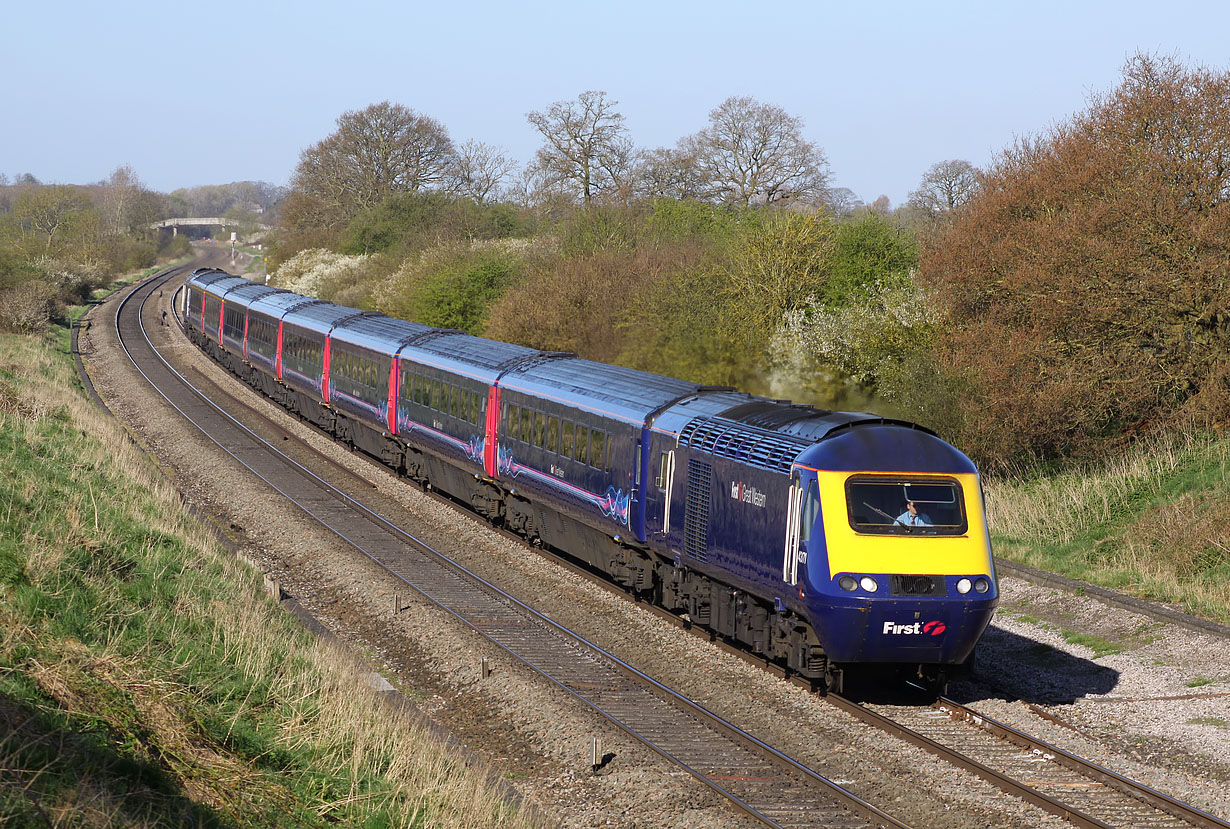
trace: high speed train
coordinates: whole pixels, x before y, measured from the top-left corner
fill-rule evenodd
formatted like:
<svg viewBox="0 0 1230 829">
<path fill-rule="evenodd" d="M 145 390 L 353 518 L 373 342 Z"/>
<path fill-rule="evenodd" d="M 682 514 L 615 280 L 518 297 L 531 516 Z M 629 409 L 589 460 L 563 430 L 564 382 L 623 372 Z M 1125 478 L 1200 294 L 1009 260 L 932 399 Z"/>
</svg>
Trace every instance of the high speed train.
<svg viewBox="0 0 1230 829">
<path fill-rule="evenodd" d="M 999 601 L 978 470 L 966 456 L 924 427 L 871 414 L 827 411 L 492 340 L 320 301 L 210 268 L 192 273 L 176 298 L 186 334 L 206 353 L 282 406 L 417 483 L 444 493 L 535 544 L 548 545 L 601 570 L 625 588 L 812 680 L 840 690 L 845 669 L 867 662 L 900 665 L 933 683 L 968 660 Z"/>
</svg>

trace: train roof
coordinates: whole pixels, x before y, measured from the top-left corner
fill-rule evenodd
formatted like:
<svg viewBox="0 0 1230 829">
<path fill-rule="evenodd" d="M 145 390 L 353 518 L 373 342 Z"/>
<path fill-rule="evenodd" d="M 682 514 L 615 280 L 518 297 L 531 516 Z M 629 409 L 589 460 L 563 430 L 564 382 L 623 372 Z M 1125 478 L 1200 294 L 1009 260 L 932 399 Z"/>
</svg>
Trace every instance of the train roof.
<svg viewBox="0 0 1230 829">
<path fill-rule="evenodd" d="M 206 293 L 220 298 L 233 289 L 242 286 L 256 284 L 244 277 L 237 276 L 223 275 L 222 278 L 211 280 L 202 286 Z"/>
<path fill-rule="evenodd" d="M 313 299 L 288 291 L 283 291 L 278 293 L 262 296 L 252 301 L 249 306 L 250 311 L 261 313 L 280 320 L 290 311 L 310 304 L 321 304 L 320 300 Z"/>
<path fill-rule="evenodd" d="M 815 469 L 854 472 L 866 471 L 946 474 L 977 473 L 977 469 L 968 457 L 933 433 L 909 423 L 884 419 L 871 419 L 832 429 L 826 439 L 813 444 L 797 457 L 797 463 Z"/>
<path fill-rule="evenodd" d="M 617 419 L 640 423 L 672 403 L 705 390 L 705 386 L 677 379 L 571 357 L 560 357 L 513 367 L 501 381 L 501 386 L 597 412 Z"/>
<path fill-rule="evenodd" d="M 251 306 L 252 302 L 261 297 L 276 293 L 285 293 L 280 289 L 270 287 L 262 284 L 249 281 L 244 281 L 246 283 L 237 285 L 225 291 L 223 298 L 228 305 L 234 303 L 246 308 Z"/>
<path fill-rule="evenodd" d="M 437 330 L 432 327 L 418 323 L 391 318 L 383 315 L 365 315 L 343 319 L 333 330 L 331 336 L 333 340 L 351 344 L 374 351 L 390 355 L 397 353 L 402 346 L 425 334 Z"/>
<path fill-rule="evenodd" d="M 231 275 L 222 270 L 209 268 L 195 270 L 185 283 L 189 285 L 200 288 L 204 287 L 225 278 L 231 277 Z"/>
<path fill-rule="evenodd" d="M 402 352 L 402 357 L 414 362 L 476 379 L 488 384 L 493 383 L 509 368 L 547 355 L 536 349 L 474 336 L 453 330 L 439 329 L 436 335 L 424 337 L 407 346 Z"/>
<path fill-rule="evenodd" d="M 284 323 L 323 335 L 328 335 L 341 321 L 357 317 L 362 314 L 371 314 L 371 312 L 362 312 L 357 309 L 340 306 L 325 302 L 318 302 L 295 307 L 284 319 Z"/>
</svg>

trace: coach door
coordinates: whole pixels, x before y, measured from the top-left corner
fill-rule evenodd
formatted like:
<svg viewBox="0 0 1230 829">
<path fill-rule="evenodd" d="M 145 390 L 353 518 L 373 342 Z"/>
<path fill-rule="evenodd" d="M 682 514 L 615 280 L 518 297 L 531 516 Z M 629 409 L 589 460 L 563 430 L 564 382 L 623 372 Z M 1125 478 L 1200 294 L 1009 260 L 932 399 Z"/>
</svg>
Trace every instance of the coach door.
<svg viewBox="0 0 1230 829">
<path fill-rule="evenodd" d="M 818 484 L 814 474 L 808 474 L 801 477 L 799 471 L 794 471 L 791 476 L 788 494 L 787 524 L 783 560 L 783 581 L 792 586 L 797 586 L 799 582 L 799 569 L 801 564 L 805 564 L 807 559 L 807 545 L 819 512 Z"/>
<path fill-rule="evenodd" d="M 669 535 L 671 518 L 675 464 L 675 450 L 670 451 L 661 453 L 659 461 L 659 469 L 656 483 L 662 494 L 663 513 L 662 522 L 662 531 L 663 535 Z"/>
</svg>

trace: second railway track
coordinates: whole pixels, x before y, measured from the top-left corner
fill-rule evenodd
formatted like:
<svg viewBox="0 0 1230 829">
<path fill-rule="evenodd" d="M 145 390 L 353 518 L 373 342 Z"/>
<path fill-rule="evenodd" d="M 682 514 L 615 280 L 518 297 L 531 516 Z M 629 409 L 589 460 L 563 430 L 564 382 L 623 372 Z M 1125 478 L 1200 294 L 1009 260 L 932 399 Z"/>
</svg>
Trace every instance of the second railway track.
<svg viewBox="0 0 1230 829">
<path fill-rule="evenodd" d="M 635 672 L 616 660 L 606 662 L 602 672 L 595 674 L 590 663 L 600 664 L 606 656 L 578 636 L 547 622 L 528 608 L 468 578 L 459 568 L 442 568 L 421 545 L 388 522 L 360 508 L 356 501 L 322 480 L 281 481 L 281 475 L 303 476 L 269 447 L 255 442 L 250 432 L 240 440 L 244 430 L 217 411 L 202 409 L 200 427 L 235 431 L 218 442 L 246 467 L 283 464 L 287 471 L 274 474 L 252 470 L 307 511 L 352 528 L 335 532 L 400 578 L 428 595 L 437 596 L 455 615 L 577 697 L 706 782 L 748 812 L 773 825 L 900 825 L 883 812 L 823 783 L 823 778 L 753 739 L 723 735 L 716 749 L 712 735 L 728 725 L 699 711 L 658 684 L 635 676 Z M 1099 787 L 1080 781 L 1067 783 L 1049 774 L 1044 782 L 1061 791 L 1042 798 L 1057 805 L 1049 809 L 1082 825 L 1197 825 L 1226 826 L 1221 821 L 1202 823 L 1199 814 L 1176 821 L 1165 809 L 1157 820 L 1115 806 L 1104 818 L 1084 800 L 1079 807 L 1064 804 Z M 141 342 L 138 312 L 133 323 L 118 322 L 126 337 Z M 922 714 L 920 732 L 944 719 L 952 722 L 947 712 Z M 704 737 L 681 725 L 683 720 L 703 723 Z M 172 387 L 187 380 L 167 369 L 165 383 Z M 542 626 L 544 638 L 526 638 L 527 629 Z M 1025 767 L 1037 770 L 1036 755 Z M 352 481 L 361 479 L 338 465 Z M 146 339 L 149 360 L 155 351 Z M 195 412 L 200 401 L 185 404 Z"/>
<path fill-rule="evenodd" d="M 881 810 L 620 661 L 578 635 L 554 623 L 418 540 L 283 454 L 208 401 L 187 379 L 163 360 L 144 331 L 140 306 L 159 285 L 153 280 L 133 291 L 116 309 L 116 328 L 132 361 L 160 395 L 223 450 L 267 484 L 381 567 L 619 726 L 720 793 L 736 807 L 772 826 L 906 826 Z"/>
</svg>

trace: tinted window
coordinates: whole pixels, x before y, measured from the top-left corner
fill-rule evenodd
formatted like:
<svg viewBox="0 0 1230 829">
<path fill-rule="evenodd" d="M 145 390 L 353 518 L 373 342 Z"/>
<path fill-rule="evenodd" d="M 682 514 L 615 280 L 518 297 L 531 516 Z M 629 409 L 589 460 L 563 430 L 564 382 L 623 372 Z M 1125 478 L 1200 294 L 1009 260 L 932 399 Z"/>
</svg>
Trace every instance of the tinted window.
<svg viewBox="0 0 1230 829">
<path fill-rule="evenodd" d="M 589 432 L 588 427 L 581 425 L 577 425 L 576 430 L 576 438 L 575 457 L 578 462 L 589 464 Z"/>
<path fill-rule="evenodd" d="M 960 484 L 953 480 L 909 479 L 882 477 L 860 477 L 848 479 L 846 487 L 849 522 L 855 530 L 866 533 L 895 534 L 953 535 L 964 533 L 967 527 Z"/>
</svg>

